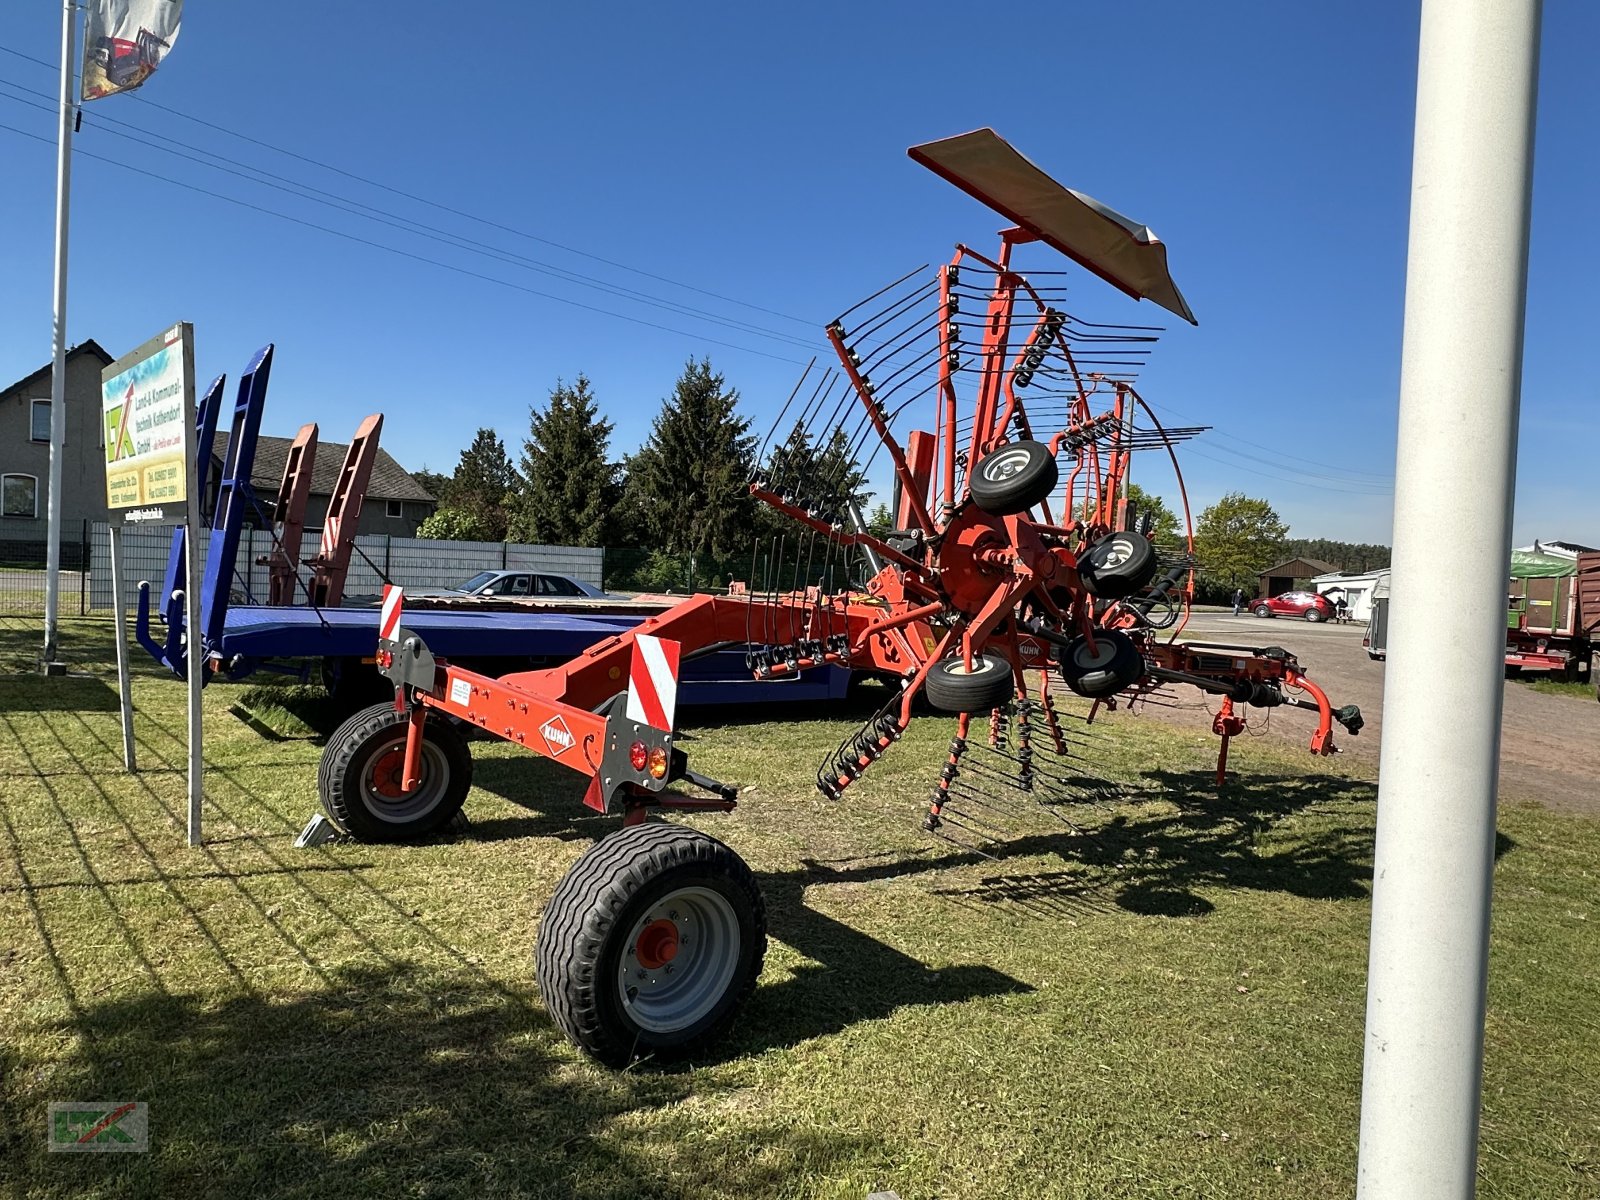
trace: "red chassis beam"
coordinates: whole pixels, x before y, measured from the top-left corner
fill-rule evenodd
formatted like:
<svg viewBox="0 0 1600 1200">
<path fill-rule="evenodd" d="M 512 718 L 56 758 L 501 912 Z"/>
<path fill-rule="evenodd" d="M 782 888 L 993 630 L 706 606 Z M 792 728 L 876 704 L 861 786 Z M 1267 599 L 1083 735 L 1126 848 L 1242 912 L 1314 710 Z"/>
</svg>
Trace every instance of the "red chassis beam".
<svg viewBox="0 0 1600 1200">
<path fill-rule="evenodd" d="M 944 646 L 945 631 L 928 623 L 941 607 L 935 603 L 897 611 L 886 601 L 871 597 L 830 598 L 811 591 L 763 601 L 744 596 L 694 596 L 622 635 L 605 640 L 560 667 L 493 678 L 433 659 L 419 636 L 403 627 L 379 641 L 378 665 L 397 686 L 397 707 L 410 713 L 404 791 L 418 787 L 423 715 L 429 709 L 446 713 L 590 777 L 584 804 L 605 813 L 618 798 L 641 815 L 643 806 L 732 808 L 731 796 L 712 800 L 660 795 L 672 779 L 690 777 L 681 753 L 673 749 L 671 732 L 628 720 L 622 706 L 637 635 L 646 634 L 678 642 L 685 655 L 748 643 L 811 648 L 809 656 L 786 654 L 762 670 L 771 677 L 827 662 L 918 679 Z"/>
</svg>

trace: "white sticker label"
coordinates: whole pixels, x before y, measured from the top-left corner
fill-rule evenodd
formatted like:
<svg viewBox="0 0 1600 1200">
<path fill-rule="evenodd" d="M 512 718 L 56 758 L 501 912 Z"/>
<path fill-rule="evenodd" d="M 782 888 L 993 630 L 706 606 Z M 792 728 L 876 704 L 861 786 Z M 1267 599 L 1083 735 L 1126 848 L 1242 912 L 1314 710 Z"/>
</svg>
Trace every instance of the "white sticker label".
<svg viewBox="0 0 1600 1200">
<path fill-rule="evenodd" d="M 451 703 L 463 706 L 468 704 L 472 691 L 472 687 L 468 681 L 461 679 L 454 679 L 451 683 L 449 698 Z"/>
</svg>

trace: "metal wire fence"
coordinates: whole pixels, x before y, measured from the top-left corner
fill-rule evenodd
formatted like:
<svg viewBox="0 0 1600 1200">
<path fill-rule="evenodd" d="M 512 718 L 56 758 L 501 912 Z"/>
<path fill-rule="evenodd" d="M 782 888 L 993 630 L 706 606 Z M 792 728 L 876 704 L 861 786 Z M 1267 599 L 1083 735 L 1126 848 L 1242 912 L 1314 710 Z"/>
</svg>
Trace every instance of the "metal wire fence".
<svg viewBox="0 0 1600 1200">
<path fill-rule="evenodd" d="M 48 542 L 43 539 L 7 538 L 0 529 L 0 614 L 43 614 L 47 580 L 46 568 Z M 65 613 L 87 612 L 89 579 L 88 568 L 91 531 L 89 522 L 82 522 L 80 530 L 70 537 L 62 539 L 58 585 L 59 592 L 58 611 Z"/>
<path fill-rule="evenodd" d="M 531 569 L 560 573 L 599 587 L 605 551 L 597 548 L 447 541 L 404 538 L 376 534 L 357 536 L 345 586 L 346 605 L 375 603 L 386 581 L 409 587 L 448 588 L 485 569 Z M 129 610 L 137 605 L 139 582 L 150 581 L 155 596 L 152 603 L 158 608 L 170 557 L 171 529 L 128 529 L 122 536 L 124 558 L 123 603 Z M 231 603 L 265 604 L 270 576 L 267 561 L 274 546 L 270 531 L 247 528 L 241 532 L 234 572 L 228 588 Z M 89 533 L 85 611 L 110 611 L 114 604 L 111 584 L 109 527 L 96 522 Z M 307 530 L 302 540 L 301 563 L 318 554 L 321 531 Z M 208 555 L 208 538 L 198 538 L 202 572 Z M 302 566 L 300 576 L 309 584 L 310 570 Z M 307 602 L 303 589 L 295 603 Z"/>
</svg>

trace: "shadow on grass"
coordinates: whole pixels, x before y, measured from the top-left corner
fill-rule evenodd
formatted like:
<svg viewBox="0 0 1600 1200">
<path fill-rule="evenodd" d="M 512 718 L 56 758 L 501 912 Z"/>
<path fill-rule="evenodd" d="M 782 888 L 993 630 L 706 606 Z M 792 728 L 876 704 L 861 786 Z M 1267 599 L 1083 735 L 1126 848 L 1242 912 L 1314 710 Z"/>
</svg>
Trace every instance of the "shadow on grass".
<svg viewBox="0 0 1600 1200">
<path fill-rule="evenodd" d="M 720 1085 L 702 1076 L 653 1072 L 612 1075 L 570 1068 L 543 1013 L 458 977 L 388 967 L 343 971 L 316 993 L 290 999 L 149 994 L 87 1006 L 52 1031 L 75 1048 L 50 1065 L 47 1097 L 25 1081 L 39 1065 L 5 1055 L 0 1148 L 15 1178 L 70 1191 L 204 1197 L 417 1195 L 591 1197 L 676 1197 L 700 1192 L 695 1183 L 736 1172 L 752 1195 L 794 1194 L 815 1174 L 872 1147 L 866 1136 L 772 1124 L 731 1125 L 691 1140 L 676 1136 L 673 1125 L 687 1118 L 660 1110 L 689 1098 L 714 1101 Z M 150 1106 L 151 1152 L 143 1155 L 47 1155 L 43 1142 L 48 1099 L 138 1098 Z"/>
<path fill-rule="evenodd" d="M 35 674 L 0 675 L 0 690 L 5 696 L 5 707 L 15 712 L 116 712 L 120 710 L 120 702 L 114 676 L 110 681 L 97 676 L 74 674 L 51 677 Z"/>
</svg>

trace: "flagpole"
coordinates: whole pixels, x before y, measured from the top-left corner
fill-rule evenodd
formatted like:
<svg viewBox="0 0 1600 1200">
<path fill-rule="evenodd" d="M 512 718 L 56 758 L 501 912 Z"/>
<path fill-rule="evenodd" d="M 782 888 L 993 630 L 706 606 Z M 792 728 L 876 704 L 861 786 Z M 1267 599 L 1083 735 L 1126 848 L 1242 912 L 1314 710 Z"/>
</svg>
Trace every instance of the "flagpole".
<svg viewBox="0 0 1600 1200">
<path fill-rule="evenodd" d="M 65 668 L 58 660 L 58 606 L 62 515 L 61 498 L 65 421 L 66 347 L 66 313 L 71 150 L 74 110 L 73 81 L 76 6 L 74 0 L 63 0 L 53 307 L 53 358 L 47 504 L 47 541 L 43 667 L 47 674 L 61 674 Z"/>
</svg>

